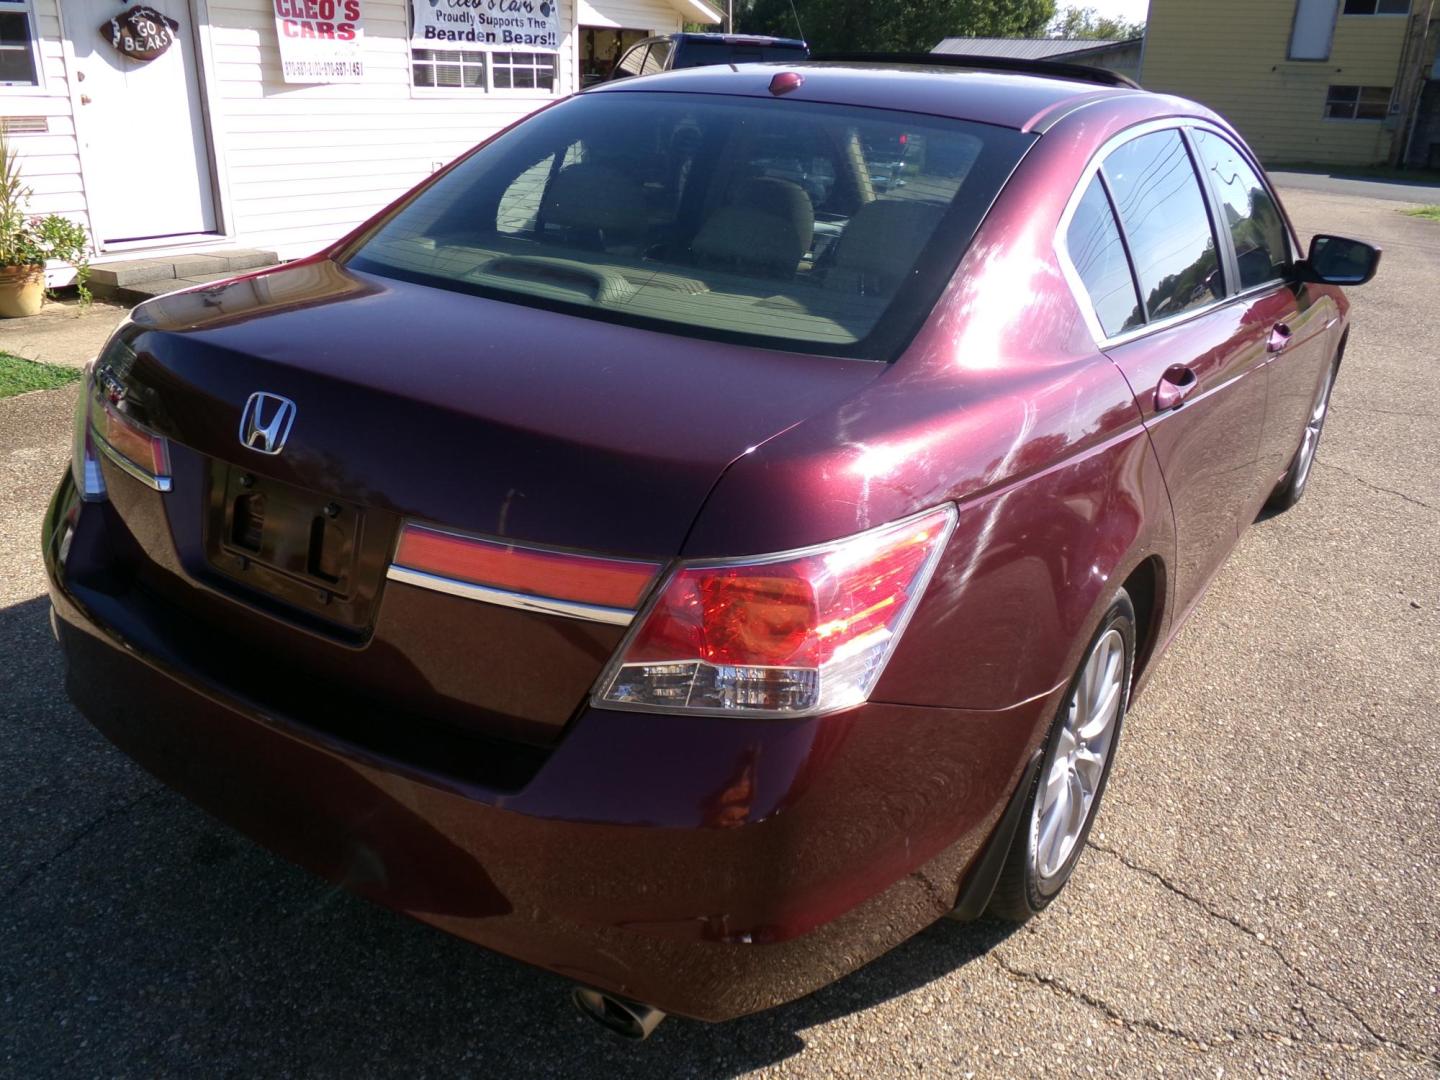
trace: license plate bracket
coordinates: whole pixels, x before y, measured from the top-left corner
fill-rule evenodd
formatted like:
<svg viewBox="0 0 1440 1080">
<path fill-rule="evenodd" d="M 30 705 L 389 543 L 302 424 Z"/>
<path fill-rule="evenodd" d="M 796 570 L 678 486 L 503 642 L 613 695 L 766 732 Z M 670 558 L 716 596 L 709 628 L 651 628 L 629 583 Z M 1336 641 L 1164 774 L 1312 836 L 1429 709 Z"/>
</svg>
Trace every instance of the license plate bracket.
<svg viewBox="0 0 1440 1080">
<path fill-rule="evenodd" d="M 374 588 L 365 586 L 370 575 L 362 565 L 361 553 L 374 545 L 366 545 L 366 514 L 360 507 L 324 494 L 269 478 L 234 465 L 213 461 L 205 542 L 209 564 L 232 581 L 335 622 L 358 628 L 367 618 Z"/>
</svg>

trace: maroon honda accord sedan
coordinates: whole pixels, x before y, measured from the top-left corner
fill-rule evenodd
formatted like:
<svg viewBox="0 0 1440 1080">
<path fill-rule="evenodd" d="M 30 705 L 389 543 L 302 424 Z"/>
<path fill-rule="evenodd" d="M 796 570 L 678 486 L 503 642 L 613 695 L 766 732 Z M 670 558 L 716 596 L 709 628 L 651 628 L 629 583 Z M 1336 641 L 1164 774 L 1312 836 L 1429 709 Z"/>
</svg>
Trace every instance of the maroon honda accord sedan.
<svg viewBox="0 0 1440 1080">
<path fill-rule="evenodd" d="M 643 1037 L 667 1011 L 718 1022 L 796 998 L 846 974 L 944 914 L 1024 919 L 1049 904 L 1071 875 L 1099 805 L 1129 703 L 1249 521 L 1303 493 L 1348 331 L 1343 285 L 1369 280 L 1379 252 L 1330 235 L 1302 248 L 1261 168 L 1231 127 L 1202 107 L 1095 76 L 841 62 L 697 69 L 605 85 L 559 103 L 495 136 L 315 258 L 141 304 L 87 372 L 73 455 L 45 522 L 44 547 L 70 696 L 103 734 L 170 786 L 280 853 L 372 900 L 568 979 L 582 1007 L 613 1028 Z"/>
</svg>

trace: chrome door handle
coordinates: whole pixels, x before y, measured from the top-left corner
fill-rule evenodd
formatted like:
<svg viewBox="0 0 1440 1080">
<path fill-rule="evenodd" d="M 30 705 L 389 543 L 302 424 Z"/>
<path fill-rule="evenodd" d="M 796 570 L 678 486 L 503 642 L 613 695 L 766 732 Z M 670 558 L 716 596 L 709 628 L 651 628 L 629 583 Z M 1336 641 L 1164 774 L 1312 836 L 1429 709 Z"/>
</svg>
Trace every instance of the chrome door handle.
<svg viewBox="0 0 1440 1080">
<path fill-rule="evenodd" d="M 1285 323 L 1281 322 L 1276 324 L 1272 329 L 1267 344 L 1267 351 L 1273 353 L 1281 352 L 1290 342 L 1292 335 L 1290 327 Z"/>
<path fill-rule="evenodd" d="M 1180 364 L 1175 364 L 1168 368 L 1162 375 L 1155 390 L 1154 403 L 1156 412 L 1162 412 L 1179 407 L 1198 385 L 1198 377 L 1190 367 Z"/>
</svg>

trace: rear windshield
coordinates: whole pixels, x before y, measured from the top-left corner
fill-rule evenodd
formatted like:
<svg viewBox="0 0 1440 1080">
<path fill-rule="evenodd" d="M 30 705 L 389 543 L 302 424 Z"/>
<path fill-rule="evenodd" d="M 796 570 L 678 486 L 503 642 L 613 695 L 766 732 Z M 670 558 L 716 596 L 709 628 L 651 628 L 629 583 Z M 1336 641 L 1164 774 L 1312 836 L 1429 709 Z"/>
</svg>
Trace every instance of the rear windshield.
<svg viewBox="0 0 1440 1080">
<path fill-rule="evenodd" d="M 443 288 L 694 336 L 845 356 L 891 360 L 919 327 L 989 205 L 1031 138 L 1006 128 L 867 108 L 682 93 L 619 92 L 582 95 L 539 114 L 486 145 L 415 195 L 351 251 L 351 268 Z"/>
</svg>

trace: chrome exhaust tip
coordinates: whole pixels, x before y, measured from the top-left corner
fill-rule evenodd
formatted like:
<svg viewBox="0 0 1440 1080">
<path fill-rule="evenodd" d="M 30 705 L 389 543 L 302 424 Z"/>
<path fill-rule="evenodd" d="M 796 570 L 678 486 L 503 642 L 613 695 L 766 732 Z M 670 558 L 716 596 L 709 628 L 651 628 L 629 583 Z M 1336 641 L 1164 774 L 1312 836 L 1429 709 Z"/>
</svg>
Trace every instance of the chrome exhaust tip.
<svg viewBox="0 0 1440 1080">
<path fill-rule="evenodd" d="M 577 987 L 572 994 L 572 1001 L 581 1014 L 620 1036 L 633 1041 L 642 1041 L 650 1036 L 666 1015 L 663 1011 L 632 1001 L 587 988 Z"/>
</svg>

